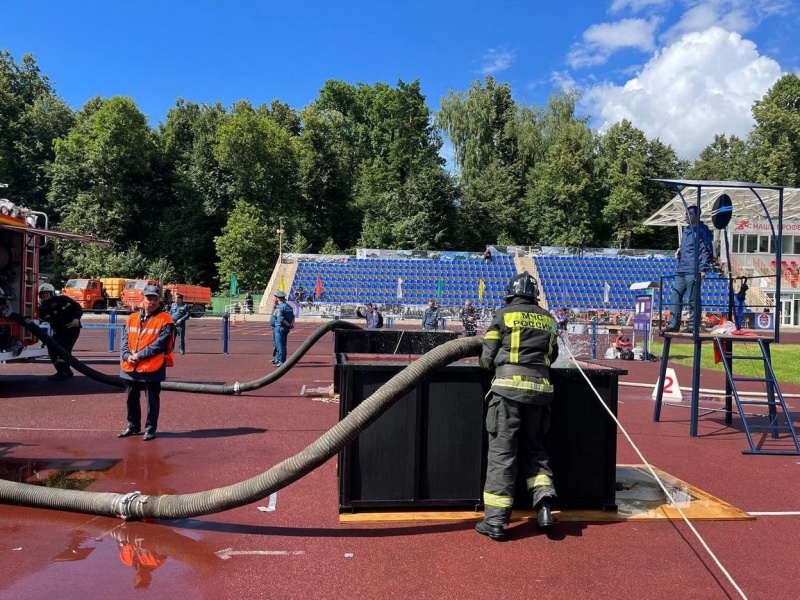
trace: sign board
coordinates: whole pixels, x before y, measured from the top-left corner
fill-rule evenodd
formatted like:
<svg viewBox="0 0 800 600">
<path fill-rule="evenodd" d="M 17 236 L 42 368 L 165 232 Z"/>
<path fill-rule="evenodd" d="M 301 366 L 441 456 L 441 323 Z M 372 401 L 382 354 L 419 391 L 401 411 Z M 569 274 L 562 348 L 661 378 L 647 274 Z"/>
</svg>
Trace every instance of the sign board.
<svg viewBox="0 0 800 600">
<path fill-rule="evenodd" d="M 667 368 L 666 372 L 662 399 L 683 400 L 682 392 L 678 382 L 674 368 Z M 653 390 L 652 397 L 655 400 L 657 396 L 658 389 L 660 384 L 660 377 L 657 381 Z"/>
<path fill-rule="evenodd" d="M 650 357 L 649 352 L 649 348 L 651 340 L 651 331 L 652 315 L 653 299 L 652 295 L 640 295 L 636 297 L 633 328 L 634 334 L 634 340 L 641 335 L 642 345 L 644 352 L 643 358 L 647 361 Z"/>
<path fill-rule="evenodd" d="M 774 313 L 761 313 L 756 313 L 754 316 L 754 320 L 755 328 L 759 330 L 774 330 Z"/>
</svg>

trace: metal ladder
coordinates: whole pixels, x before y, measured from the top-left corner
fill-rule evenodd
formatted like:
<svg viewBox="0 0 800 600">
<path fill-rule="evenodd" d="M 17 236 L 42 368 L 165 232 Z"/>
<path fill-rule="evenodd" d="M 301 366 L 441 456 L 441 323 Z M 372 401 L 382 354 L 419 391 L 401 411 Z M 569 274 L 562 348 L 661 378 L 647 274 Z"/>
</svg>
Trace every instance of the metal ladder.
<svg viewBox="0 0 800 600">
<path fill-rule="evenodd" d="M 758 356 L 740 355 L 733 356 L 733 345 L 731 341 L 715 337 L 714 343 L 722 357 L 727 379 L 748 439 L 750 449 L 741 451 L 745 454 L 800 455 L 800 442 L 792 422 L 792 419 L 785 402 L 772 367 L 768 344 L 761 338 L 756 340 L 762 353 Z M 757 431 L 770 431 L 772 439 L 780 439 L 779 431 L 789 431 L 795 450 L 765 449 L 755 443 L 754 436 Z M 761 360 L 764 368 L 764 377 L 752 377 L 738 376 L 733 373 L 733 359 L 740 360 Z M 766 400 L 748 400 L 742 398 L 736 387 L 736 382 L 760 382 L 766 385 Z M 768 410 L 767 415 L 758 415 L 748 414 L 744 408 L 748 406 L 766 406 Z M 766 417 L 769 422 L 753 422 L 753 419 L 762 419 Z"/>
<path fill-rule="evenodd" d="M 20 306 L 21 314 L 30 317 L 34 316 L 37 305 L 37 287 L 39 282 L 35 279 L 36 267 L 38 260 L 38 250 L 34 234 L 23 233 L 22 238 L 22 261 L 21 266 L 22 276 L 22 280 L 20 292 Z M 30 342 L 33 338 L 33 334 L 23 328 L 20 332 L 23 340 Z"/>
</svg>

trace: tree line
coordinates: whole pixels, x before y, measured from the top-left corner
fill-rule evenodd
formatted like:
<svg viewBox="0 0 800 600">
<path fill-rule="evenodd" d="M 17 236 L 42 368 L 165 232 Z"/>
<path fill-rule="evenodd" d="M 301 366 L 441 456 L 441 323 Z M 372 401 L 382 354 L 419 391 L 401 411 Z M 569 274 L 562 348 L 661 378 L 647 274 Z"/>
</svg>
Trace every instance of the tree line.
<svg viewBox="0 0 800 600">
<path fill-rule="evenodd" d="M 516 102 L 510 85 L 487 77 L 464 91 L 451 91 L 432 112 L 418 82 L 364 84 L 327 80 L 316 99 L 300 110 L 278 100 L 256 106 L 244 99 L 230 107 L 178 99 L 155 129 L 130 97 L 91 98 L 76 112 L 66 105 L 30 54 L 17 63 L 8 51 L 0 50 L 0 182 L 9 183 L 8 195 L 15 203 L 50 214 L 50 226 L 73 232 L 94 234 L 116 242 L 113 247 L 60 242 L 47 254 L 47 267 L 59 280 L 79 276 L 148 276 L 225 288 L 234 272 L 242 287 L 259 288 L 266 284 L 283 240 L 283 252 L 354 253 L 355 247 L 480 250 L 488 244 L 654 247 L 671 247 L 673 232 L 643 227 L 641 222 L 671 197 L 671 191 L 651 178 L 723 179 L 800 186 L 800 77 L 784 75 L 752 108 L 755 125 L 745 140 L 720 132 L 693 163 L 680 158 L 670 146 L 647 136 L 627 120 L 599 133 L 588 126 L 588 117 L 576 115 L 577 93 L 559 91 L 543 107 Z M 441 153 L 445 136 L 453 148 L 453 168 L 449 169 Z"/>
</svg>

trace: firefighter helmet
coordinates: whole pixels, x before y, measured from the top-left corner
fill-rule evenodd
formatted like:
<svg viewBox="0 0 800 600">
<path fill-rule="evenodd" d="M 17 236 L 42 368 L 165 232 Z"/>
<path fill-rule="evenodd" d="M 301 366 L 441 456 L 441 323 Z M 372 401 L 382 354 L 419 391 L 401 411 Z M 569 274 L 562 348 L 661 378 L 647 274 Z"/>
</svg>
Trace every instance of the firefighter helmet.
<svg viewBox="0 0 800 600">
<path fill-rule="evenodd" d="M 514 296 L 524 297 L 528 298 L 538 304 L 539 294 L 537 281 L 526 271 L 517 275 L 510 280 L 507 287 L 507 291 L 506 300 L 510 300 Z"/>
<path fill-rule="evenodd" d="M 39 286 L 38 290 L 38 294 L 41 294 L 43 292 L 50 292 L 51 294 L 55 294 L 55 289 L 53 285 L 48 283 L 43 283 Z"/>
</svg>

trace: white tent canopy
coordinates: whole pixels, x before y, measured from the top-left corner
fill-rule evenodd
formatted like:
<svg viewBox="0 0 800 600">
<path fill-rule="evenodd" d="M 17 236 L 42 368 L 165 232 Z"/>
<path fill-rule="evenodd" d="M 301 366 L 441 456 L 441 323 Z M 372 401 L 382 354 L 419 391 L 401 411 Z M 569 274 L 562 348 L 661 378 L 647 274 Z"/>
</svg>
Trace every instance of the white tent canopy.
<svg viewBox="0 0 800 600">
<path fill-rule="evenodd" d="M 678 180 L 656 179 L 655 181 L 680 188 L 687 205 L 699 204 L 701 216 L 706 215 L 710 218 L 712 207 L 717 198 L 725 193 L 731 198 L 733 209 L 731 222 L 736 223 L 743 220 L 753 221 L 766 220 L 764 209 L 759 201 L 759 196 L 767 209 L 776 229 L 778 217 L 780 192 L 783 192 L 783 220 L 800 220 L 800 188 L 792 188 L 751 183 L 726 181 Z M 680 194 L 676 194 L 670 201 L 644 222 L 646 226 L 672 226 L 685 224 L 685 209 Z"/>
</svg>

